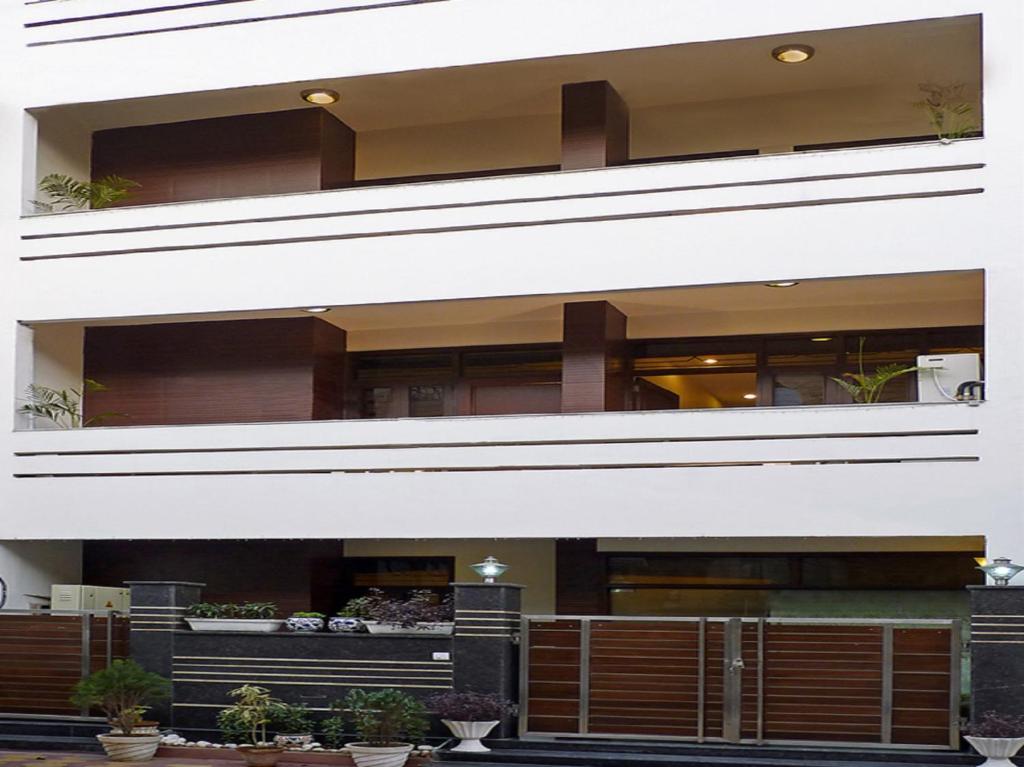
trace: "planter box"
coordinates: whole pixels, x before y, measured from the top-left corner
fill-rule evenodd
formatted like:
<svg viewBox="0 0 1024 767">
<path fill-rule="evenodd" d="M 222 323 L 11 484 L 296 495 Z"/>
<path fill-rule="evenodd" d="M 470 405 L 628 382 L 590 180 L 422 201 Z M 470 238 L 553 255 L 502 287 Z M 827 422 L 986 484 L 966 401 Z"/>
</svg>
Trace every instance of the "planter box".
<svg viewBox="0 0 1024 767">
<path fill-rule="evenodd" d="M 279 631 L 286 621 L 279 619 L 238 619 L 184 618 L 193 631 L 223 631 L 253 633 L 271 633 Z"/>
<path fill-rule="evenodd" d="M 370 634 L 405 635 L 414 635 L 418 636 L 429 635 L 452 635 L 454 628 L 454 622 L 419 623 L 414 627 L 409 627 L 372 621 L 363 621 Z"/>
<path fill-rule="evenodd" d="M 186 759 L 194 759 L 208 761 L 218 761 L 225 760 L 236 761 L 240 764 L 244 763 L 243 756 L 234 749 L 201 747 L 160 746 L 156 754 L 157 758 Z M 277 763 L 332 765 L 347 767 L 355 764 L 349 755 L 335 752 L 299 751 L 284 751 Z M 415 767 L 428 764 L 430 760 L 414 754 L 409 757 L 406 767 Z"/>
</svg>

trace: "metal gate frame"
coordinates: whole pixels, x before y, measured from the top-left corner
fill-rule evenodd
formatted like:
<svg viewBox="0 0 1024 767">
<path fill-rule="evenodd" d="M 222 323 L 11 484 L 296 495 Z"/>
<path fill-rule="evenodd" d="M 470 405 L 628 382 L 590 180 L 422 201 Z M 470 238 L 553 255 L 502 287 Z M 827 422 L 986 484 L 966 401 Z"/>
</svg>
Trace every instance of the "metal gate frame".
<svg viewBox="0 0 1024 767">
<path fill-rule="evenodd" d="M 958 750 L 960 737 L 961 668 L 963 643 L 961 619 L 787 618 L 671 617 L 653 616 L 536 615 L 522 615 L 520 633 L 518 734 L 521 739 L 542 741 L 564 738 L 732 743 L 750 745 L 816 746 L 924 750 Z M 817 626 L 882 626 L 882 657 L 881 742 L 822 740 L 767 739 L 763 737 L 765 698 L 764 659 L 764 630 L 766 625 Z M 596 622 L 672 622 L 698 624 L 698 671 L 697 736 L 589 733 L 590 663 L 591 623 Z M 894 629 L 899 627 L 950 629 L 949 740 L 947 745 L 892 743 Z M 528 727 L 530 622 L 567 621 L 580 621 L 579 727 L 577 732 L 530 732 Z M 706 670 L 706 628 L 708 623 L 722 623 L 724 633 L 722 738 L 704 736 Z M 757 717 L 755 738 L 741 738 L 742 693 L 743 689 L 742 626 L 751 622 L 757 625 Z"/>
</svg>

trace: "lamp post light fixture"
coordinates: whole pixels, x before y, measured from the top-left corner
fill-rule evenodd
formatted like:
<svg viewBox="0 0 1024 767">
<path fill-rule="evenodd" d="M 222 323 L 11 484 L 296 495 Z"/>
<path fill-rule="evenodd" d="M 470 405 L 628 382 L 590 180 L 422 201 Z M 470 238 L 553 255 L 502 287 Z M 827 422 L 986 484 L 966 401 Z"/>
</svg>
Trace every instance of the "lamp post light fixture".
<svg viewBox="0 0 1024 767">
<path fill-rule="evenodd" d="M 998 557 L 989 562 L 986 560 L 982 560 L 977 569 L 982 570 L 987 575 L 992 578 L 996 586 L 1007 586 L 1010 580 L 1014 578 L 1018 573 L 1024 570 L 1024 566 L 1016 565 L 1008 557 Z"/>
<path fill-rule="evenodd" d="M 482 562 L 471 565 L 472 569 L 480 576 L 482 577 L 485 583 L 493 584 L 497 578 L 501 576 L 508 568 L 508 565 L 502 563 L 492 556 L 487 556 Z"/>
</svg>

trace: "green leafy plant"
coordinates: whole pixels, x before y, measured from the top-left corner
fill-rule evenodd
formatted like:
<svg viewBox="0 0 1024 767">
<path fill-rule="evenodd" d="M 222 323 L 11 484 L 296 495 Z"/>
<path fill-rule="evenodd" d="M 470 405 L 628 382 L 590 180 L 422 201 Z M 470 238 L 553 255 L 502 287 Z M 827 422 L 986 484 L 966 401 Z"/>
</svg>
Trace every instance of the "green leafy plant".
<svg viewBox="0 0 1024 767">
<path fill-rule="evenodd" d="M 239 604 L 231 603 L 210 603 L 193 603 L 186 609 L 186 616 L 197 618 L 220 619 L 271 619 L 277 614 L 278 608 L 276 604 L 271 602 L 255 602 Z"/>
<path fill-rule="evenodd" d="M 137 182 L 115 175 L 110 175 L 91 182 L 81 181 L 65 174 L 49 174 L 40 181 L 38 187 L 49 199 L 31 201 L 38 212 L 63 212 L 88 208 L 99 209 L 107 207 L 129 196 L 132 190 L 140 186 Z"/>
<path fill-rule="evenodd" d="M 342 609 L 337 612 L 338 617 L 348 618 L 371 619 L 374 606 L 377 600 L 371 596 L 364 596 L 354 598 L 349 600 Z"/>
<path fill-rule="evenodd" d="M 244 728 L 247 742 L 255 746 L 268 745 L 267 726 L 278 713 L 285 707 L 284 703 L 270 695 L 270 689 L 249 684 L 230 690 L 227 694 L 237 702 L 223 711 L 231 714 L 221 713 L 230 721 Z"/>
<path fill-rule="evenodd" d="M 309 709 L 303 704 L 284 704 L 271 714 L 271 726 L 279 734 L 304 734 L 311 733 L 314 725 Z"/>
<path fill-rule="evenodd" d="M 151 704 L 170 696 L 171 684 L 166 678 L 145 670 L 132 660 L 116 660 L 107 668 L 96 672 L 78 682 L 71 697 L 71 702 L 83 709 L 97 707 L 103 711 L 111 725 L 119 729 L 123 735 L 131 735 L 132 731 L 142 720 L 142 716 Z"/>
<path fill-rule="evenodd" d="M 306 618 L 323 619 L 326 617 L 324 614 L 317 612 L 297 611 L 293 612 L 291 617 L 302 618 Z"/>
<path fill-rule="evenodd" d="M 328 748 L 340 748 L 346 743 L 345 720 L 341 715 L 335 715 L 322 721 L 322 732 L 323 736 L 322 741 Z"/>
<path fill-rule="evenodd" d="M 58 389 L 35 384 L 29 385 L 26 394 L 27 402 L 19 408 L 19 413 L 47 419 L 60 428 L 78 428 L 97 424 L 114 417 L 126 417 L 123 413 L 107 412 L 83 419 L 82 400 L 85 393 L 107 391 L 108 387 L 92 379 L 85 379 L 81 389 Z"/>
<path fill-rule="evenodd" d="M 968 136 L 978 131 L 980 127 L 976 120 L 974 103 L 966 96 L 966 86 L 962 81 L 949 84 L 921 83 L 919 88 L 926 96 L 915 105 L 926 111 L 929 121 L 938 138 L 947 140 Z"/>
<path fill-rule="evenodd" d="M 359 741 L 371 746 L 384 747 L 421 739 L 426 731 L 427 724 L 425 706 L 408 694 L 392 688 L 386 688 L 372 692 L 355 688 L 346 697 L 342 705 L 352 721 Z"/>
<path fill-rule="evenodd" d="M 225 743 L 232 743 L 237 744 L 246 742 L 250 736 L 250 727 L 243 719 L 241 713 L 234 708 L 227 708 L 220 711 L 217 716 L 217 724 L 222 734 Z"/>
<path fill-rule="evenodd" d="M 832 377 L 834 381 L 850 394 L 855 403 L 870 404 L 879 402 L 887 384 L 897 378 L 919 370 L 918 366 L 909 366 L 899 363 L 892 363 L 878 366 L 872 373 L 866 373 L 864 363 L 864 346 L 867 339 L 863 336 L 859 338 L 858 359 L 858 373 L 844 373 L 842 378 Z"/>
</svg>

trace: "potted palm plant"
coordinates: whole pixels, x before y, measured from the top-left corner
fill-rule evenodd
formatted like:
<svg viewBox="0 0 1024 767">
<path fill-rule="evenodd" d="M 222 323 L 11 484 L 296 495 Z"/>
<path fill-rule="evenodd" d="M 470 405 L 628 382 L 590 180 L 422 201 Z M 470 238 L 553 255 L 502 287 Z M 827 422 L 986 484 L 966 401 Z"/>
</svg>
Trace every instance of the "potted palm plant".
<svg viewBox="0 0 1024 767">
<path fill-rule="evenodd" d="M 469 691 L 451 691 L 432 696 L 428 701 L 429 706 L 438 716 L 460 742 L 450 750 L 464 752 L 487 752 L 491 750 L 480 742 L 499 724 L 503 716 L 510 711 L 511 706 L 509 702 L 494 694 L 485 694 Z"/>
<path fill-rule="evenodd" d="M 990 711 L 985 713 L 976 721 L 972 721 L 965 730 L 965 738 L 980 754 L 988 759 L 980 767 L 1012 767 L 1013 763 L 1009 760 L 1024 746 L 1024 716 L 1004 716 Z"/>
<path fill-rule="evenodd" d="M 276 604 L 268 602 L 252 602 L 254 603 L 234 604 L 198 603 L 188 606 L 185 619 L 193 631 L 226 631 L 260 633 L 276 632 L 285 624 L 284 620 L 274 618 L 278 609 Z"/>
<path fill-rule="evenodd" d="M 360 689 L 352 690 L 346 697 L 342 705 L 353 722 L 359 741 L 344 744 L 358 767 L 403 767 L 415 745 L 411 742 L 421 738 L 426 730 L 425 708 L 419 701 L 407 694 L 391 687 L 371 692 Z"/>
<path fill-rule="evenodd" d="M 226 709 L 224 717 L 244 726 L 249 742 L 237 747 L 249 767 L 274 767 L 285 750 L 283 746 L 268 741 L 267 724 L 286 706 L 280 700 L 271 697 L 269 689 L 253 685 L 245 685 L 229 691 L 228 695 L 237 701 Z"/>
<path fill-rule="evenodd" d="M 98 707 L 103 711 L 113 728 L 110 733 L 96 735 L 111 761 L 147 761 L 153 757 L 161 739 L 160 733 L 140 731 L 142 716 L 151 704 L 170 695 L 171 681 L 154 673 L 146 671 L 132 660 L 115 660 L 109 667 L 91 674 L 76 685 L 70 701 L 84 709 Z"/>
</svg>

